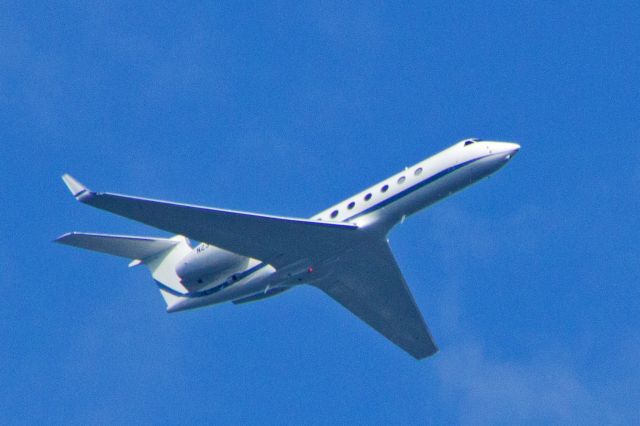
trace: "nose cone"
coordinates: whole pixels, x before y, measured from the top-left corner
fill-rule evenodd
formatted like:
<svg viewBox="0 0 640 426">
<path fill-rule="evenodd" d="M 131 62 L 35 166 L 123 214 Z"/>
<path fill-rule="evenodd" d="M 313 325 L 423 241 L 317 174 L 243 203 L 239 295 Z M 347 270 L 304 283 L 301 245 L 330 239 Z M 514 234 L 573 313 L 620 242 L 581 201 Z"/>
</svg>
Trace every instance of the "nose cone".
<svg viewBox="0 0 640 426">
<path fill-rule="evenodd" d="M 509 143 L 504 143 L 505 147 L 505 149 L 507 149 L 515 153 L 517 153 L 520 149 L 520 145 L 516 143 L 507 142 Z"/>
<path fill-rule="evenodd" d="M 491 152 L 498 154 L 504 154 L 506 159 L 510 159 L 516 154 L 517 154 L 520 149 L 520 145 L 516 143 L 510 142 L 501 142 L 493 141 L 488 143 L 488 147 Z"/>
<path fill-rule="evenodd" d="M 516 151 L 520 149 L 520 145 L 516 144 L 518 143 L 510 142 L 504 142 L 502 143 L 506 146 L 504 147 L 507 148 L 513 151 Z"/>
<path fill-rule="evenodd" d="M 506 154 L 506 159 L 509 160 L 518 153 L 520 149 L 520 145 L 516 143 L 504 143 L 505 145 L 504 150 L 505 148 Z"/>
</svg>

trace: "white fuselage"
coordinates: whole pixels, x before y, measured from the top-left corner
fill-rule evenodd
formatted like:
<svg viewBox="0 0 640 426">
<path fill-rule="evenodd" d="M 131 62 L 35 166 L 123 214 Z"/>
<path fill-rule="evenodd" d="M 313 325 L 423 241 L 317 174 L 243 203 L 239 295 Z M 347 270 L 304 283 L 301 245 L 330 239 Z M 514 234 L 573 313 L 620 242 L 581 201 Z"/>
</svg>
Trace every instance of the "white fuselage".
<svg viewBox="0 0 640 426">
<path fill-rule="evenodd" d="M 388 233 L 392 227 L 408 216 L 474 183 L 498 170 L 516 154 L 520 147 L 513 143 L 472 140 L 468 139 L 454 145 L 313 216 L 311 220 L 327 222 L 347 222 L 358 226 L 357 232 Z M 171 312 L 184 310 L 229 301 L 251 300 L 266 297 L 307 281 L 311 272 L 306 264 L 294 265 L 284 270 L 278 270 L 258 260 L 247 258 L 241 270 L 224 279 L 209 283 L 200 290 L 191 292 L 171 308 Z M 206 255 L 208 245 L 199 245 L 190 256 L 194 258 Z"/>
</svg>

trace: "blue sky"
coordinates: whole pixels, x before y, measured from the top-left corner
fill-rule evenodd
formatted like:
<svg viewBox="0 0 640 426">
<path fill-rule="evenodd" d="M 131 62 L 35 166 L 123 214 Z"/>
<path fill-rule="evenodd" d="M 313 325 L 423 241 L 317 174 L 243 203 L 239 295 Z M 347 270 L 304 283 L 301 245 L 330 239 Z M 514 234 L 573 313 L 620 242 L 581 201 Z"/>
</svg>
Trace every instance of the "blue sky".
<svg viewBox="0 0 640 426">
<path fill-rule="evenodd" d="M 454 4 L 294 3 L 190 5 L 169 3 L 59 3 L 45 7 L 15 1 L 0 16 L 0 218 L 0 284 L 4 298 L 0 311 L 0 423 L 267 423 L 538 424 L 543 423 L 620 424 L 640 422 L 640 311 L 639 191 L 640 187 L 640 9 L 637 2 L 544 2 L 533 7 L 511 2 L 458 2 Z M 400 265 L 441 349 L 437 356 L 417 363 L 318 291 L 305 287 L 263 302 L 238 307 L 229 304 L 170 316 L 146 271 L 126 268 L 126 261 L 50 243 L 68 230 L 155 235 L 164 233 L 75 203 L 58 177 L 68 171 L 95 189 L 250 211 L 306 217 L 468 136 L 520 142 L 523 148 L 513 162 L 491 178 L 408 220 L 390 235 Z"/>
</svg>

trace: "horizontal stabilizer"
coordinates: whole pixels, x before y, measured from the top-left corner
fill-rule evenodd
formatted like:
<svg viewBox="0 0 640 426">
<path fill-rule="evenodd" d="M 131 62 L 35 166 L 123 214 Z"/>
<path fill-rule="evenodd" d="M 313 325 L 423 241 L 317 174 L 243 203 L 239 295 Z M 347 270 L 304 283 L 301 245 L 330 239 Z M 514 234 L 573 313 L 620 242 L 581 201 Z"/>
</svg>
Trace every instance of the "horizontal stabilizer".
<svg viewBox="0 0 640 426">
<path fill-rule="evenodd" d="M 114 235 L 87 233 L 80 233 L 74 232 L 65 234 L 55 240 L 55 242 L 122 257 L 130 259 L 144 259 L 164 251 L 176 245 L 180 241 L 162 238 L 154 238 L 134 236 Z"/>
</svg>

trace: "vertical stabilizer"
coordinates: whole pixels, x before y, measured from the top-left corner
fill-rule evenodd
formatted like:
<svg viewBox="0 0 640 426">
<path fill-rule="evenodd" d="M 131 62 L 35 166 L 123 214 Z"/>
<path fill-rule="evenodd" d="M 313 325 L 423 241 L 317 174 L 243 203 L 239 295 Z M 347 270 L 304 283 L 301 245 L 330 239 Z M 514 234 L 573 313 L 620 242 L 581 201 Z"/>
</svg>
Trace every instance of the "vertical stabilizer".
<svg viewBox="0 0 640 426">
<path fill-rule="evenodd" d="M 169 310 L 173 305 L 185 299 L 183 295 L 189 292 L 181 283 L 180 279 L 176 273 L 176 266 L 179 261 L 189 253 L 192 249 L 187 238 L 178 235 L 171 238 L 171 240 L 179 242 L 176 245 L 162 252 L 157 255 L 142 262 L 150 269 L 153 278 L 156 282 Z"/>
</svg>

